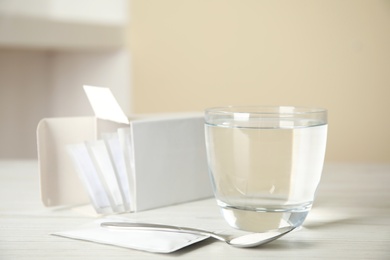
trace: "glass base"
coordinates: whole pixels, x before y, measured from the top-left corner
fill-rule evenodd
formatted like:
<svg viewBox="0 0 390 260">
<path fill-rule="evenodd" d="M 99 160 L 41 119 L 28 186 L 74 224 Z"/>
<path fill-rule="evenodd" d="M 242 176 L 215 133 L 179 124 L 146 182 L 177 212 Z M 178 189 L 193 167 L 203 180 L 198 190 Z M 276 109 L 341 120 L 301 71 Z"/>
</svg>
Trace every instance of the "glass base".
<svg viewBox="0 0 390 260">
<path fill-rule="evenodd" d="M 293 226 L 298 227 L 302 225 L 307 216 L 309 212 L 310 208 L 295 210 L 291 209 L 287 210 L 271 210 L 273 211 L 261 210 L 262 211 L 255 210 L 241 209 L 236 207 L 228 206 L 222 206 L 221 211 L 223 216 L 229 225 L 237 229 L 253 232 L 261 232 L 279 228 L 287 226 Z"/>
</svg>

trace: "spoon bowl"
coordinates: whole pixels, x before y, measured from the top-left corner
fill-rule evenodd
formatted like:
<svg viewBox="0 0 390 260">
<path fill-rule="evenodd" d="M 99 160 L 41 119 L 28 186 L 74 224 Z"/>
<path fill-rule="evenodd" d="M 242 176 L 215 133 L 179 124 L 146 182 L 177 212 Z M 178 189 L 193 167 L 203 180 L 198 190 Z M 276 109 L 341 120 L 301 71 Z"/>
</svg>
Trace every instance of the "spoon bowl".
<svg viewBox="0 0 390 260">
<path fill-rule="evenodd" d="M 281 237 L 285 235 L 296 228 L 292 226 L 283 227 L 278 229 L 260 233 L 251 233 L 243 235 L 237 236 L 231 236 L 217 233 L 200 229 L 191 228 L 187 227 L 182 227 L 167 225 L 144 223 L 118 222 L 103 222 L 100 227 L 107 228 L 118 230 L 141 230 L 158 231 L 171 232 L 188 233 L 200 235 L 205 235 L 219 240 L 225 242 L 231 246 L 240 247 L 254 247 L 268 243 Z"/>
</svg>

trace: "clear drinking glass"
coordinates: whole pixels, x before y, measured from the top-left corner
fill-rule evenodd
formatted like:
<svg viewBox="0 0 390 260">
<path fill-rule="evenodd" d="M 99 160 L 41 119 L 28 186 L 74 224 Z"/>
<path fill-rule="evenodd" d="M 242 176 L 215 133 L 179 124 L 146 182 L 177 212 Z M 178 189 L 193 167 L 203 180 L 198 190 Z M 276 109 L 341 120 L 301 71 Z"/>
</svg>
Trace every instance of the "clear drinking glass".
<svg viewBox="0 0 390 260">
<path fill-rule="evenodd" d="M 267 107 L 257 106 L 239 107 L 232 106 L 228 107 L 209 108 L 205 112 L 205 126 L 206 142 L 209 170 L 216 199 L 226 221 L 233 227 L 243 230 L 258 232 L 289 225 L 296 226 L 301 226 L 312 206 L 316 189 L 320 181 L 326 149 L 327 129 L 327 110 L 319 108 L 291 107 L 283 106 Z"/>
</svg>

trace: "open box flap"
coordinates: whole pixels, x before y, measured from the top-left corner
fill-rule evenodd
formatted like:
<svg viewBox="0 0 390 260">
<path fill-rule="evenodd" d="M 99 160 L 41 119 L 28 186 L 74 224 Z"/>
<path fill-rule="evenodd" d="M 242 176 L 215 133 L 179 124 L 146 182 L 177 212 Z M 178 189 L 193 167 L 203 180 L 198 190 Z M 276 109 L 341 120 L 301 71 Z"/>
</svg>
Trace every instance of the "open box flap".
<svg viewBox="0 0 390 260">
<path fill-rule="evenodd" d="M 119 105 L 117 101 L 109 88 L 97 87 L 84 85 L 84 90 L 86 94 L 92 108 L 95 114 L 96 118 L 107 120 L 123 124 L 129 124 L 128 118 Z"/>
<path fill-rule="evenodd" d="M 37 137 L 38 155 L 40 178 L 41 198 L 44 205 L 49 206 L 76 205 L 90 202 L 84 188 L 79 180 L 79 178 L 70 158 L 67 153 L 66 148 L 67 145 L 96 139 L 96 117 L 70 117 L 68 118 L 45 118 L 40 121 L 37 128 Z"/>
</svg>

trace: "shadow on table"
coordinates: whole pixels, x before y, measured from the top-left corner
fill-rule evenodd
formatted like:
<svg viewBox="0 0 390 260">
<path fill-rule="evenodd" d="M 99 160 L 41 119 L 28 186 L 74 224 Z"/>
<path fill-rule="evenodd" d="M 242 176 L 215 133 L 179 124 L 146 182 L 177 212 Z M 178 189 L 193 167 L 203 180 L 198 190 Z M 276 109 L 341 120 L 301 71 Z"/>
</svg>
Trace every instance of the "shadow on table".
<svg viewBox="0 0 390 260">
<path fill-rule="evenodd" d="M 248 248 L 240 248 L 231 246 L 223 242 L 213 239 L 207 239 L 192 245 L 170 254 L 168 255 L 181 256 L 197 250 L 202 250 L 202 248 L 206 247 L 211 244 L 218 243 L 220 244 L 220 249 L 225 250 L 249 250 L 253 251 L 262 250 L 272 250 L 272 251 L 276 250 L 280 251 L 294 249 L 298 248 L 303 249 L 309 248 L 313 246 L 313 243 L 303 241 L 285 240 L 280 239 L 260 246 Z"/>
<path fill-rule="evenodd" d="M 280 251 L 294 249 L 308 249 L 316 246 L 316 243 L 307 239 L 306 235 L 296 237 L 301 237 L 294 240 L 294 233 L 305 232 L 315 232 L 315 230 L 320 230 L 326 228 L 331 228 L 329 229 L 337 228 L 348 225 L 365 223 L 373 221 L 372 216 L 366 216 L 359 214 L 353 214 L 352 212 L 338 211 L 334 209 L 323 208 L 314 210 L 304 223 L 303 227 L 291 233 L 291 239 L 284 239 L 282 238 L 267 244 L 252 248 L 235 248 L 215 239 L 207 239 L 180 250 L 170 255 L 180 256 L 197 250 L 201 250 L 211 244 L 215 243 L 219 243 L 222 250 L 233 248 L 236 250 L 268 250 L 272 251 L 276 250 Z"/>
</svg>

